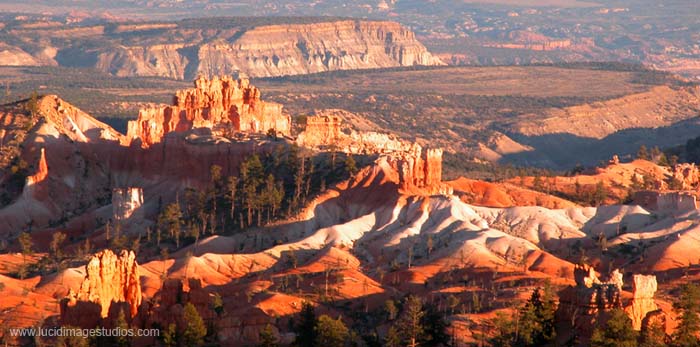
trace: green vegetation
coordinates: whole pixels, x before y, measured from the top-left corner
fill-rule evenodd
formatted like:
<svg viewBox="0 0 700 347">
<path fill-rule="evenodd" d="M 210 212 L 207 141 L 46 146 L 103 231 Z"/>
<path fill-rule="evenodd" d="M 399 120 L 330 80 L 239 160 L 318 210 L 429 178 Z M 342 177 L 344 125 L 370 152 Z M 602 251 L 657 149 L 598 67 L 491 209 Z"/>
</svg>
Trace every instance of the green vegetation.
<svg viewBox="0 0 700 347">
<path fill-rule="evenodd" d="M 700 285 L 690 283 L 682 286 L 680 290 L 680 294 L 677 301 L 674 304 L 674 308 L 679 312 L 679 323 L 675 332 L 672 337 L 673 339 L 672 346 L 679 347 L 687 347 L 700 345 L 700 340 L 697 335 L 700 330 Z"/>
<path fill-rule="evenodd" d="M 637 338 L 637 334 L 632 328 L 632 321 L 622 309 L 617 308 L 610 311 L 610 317 L 604 327 L 599 327 L 595 329 L 591 338 L 591 346 L 596 347 L 635 347 L 638 345 Z"/>
<path fill-rule="evenodd" d="M 182 333 L 182 341 L 185 346 L 190 346 L 194 347 L 203 345 L 207 330 L 205 324 L 194 305 L 188 302 L 184 307 L 183 316 L 185 327 Z"/>
<path fill-rule="evenodd" d="M 555 295 L 550 284 L 546 283 L 543 288 L 536 288 L 533 292 L 529 300 L 520 308 L 518 316 L 514 318 L 509 316 L 503 312 L 498 312 L 496 317 L 492 319 L 491 324 L 496 331 L 490 341 L 493 345 L 506 346 L 541 346 L 546 345 L 554 341 L 556 336 L 556 328 L 555 314 L 556 310 Z"/>
</svg>

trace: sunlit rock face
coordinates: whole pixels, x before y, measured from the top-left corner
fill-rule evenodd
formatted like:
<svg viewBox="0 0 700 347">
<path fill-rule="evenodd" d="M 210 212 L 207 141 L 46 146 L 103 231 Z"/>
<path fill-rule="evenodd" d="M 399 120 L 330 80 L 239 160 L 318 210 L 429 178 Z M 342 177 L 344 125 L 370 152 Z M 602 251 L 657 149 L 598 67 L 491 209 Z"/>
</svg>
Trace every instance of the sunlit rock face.
<svg viewBox="0 0 700 347">
<path fill-rule="evenodd" d="M 64 323 L 72 323 L 89 322 L 96 319 L 108 317 L 113 305 L 124 304 L 128 307 L 126 315 L 135 316 L 142 301 L 141 288 L 139 280 L 139 269 L 134 252 L 123 250 L 118 256 L 110 250 L 104 250 L 95 254 L 86 265 L 86 275 L 77 292 L 70 292 L 66 298 L 61 302 L 61 318 Z"/>
<path fill-rule="evenodd" d="M 143 211 L 140 209 L 143 204 L 144 199 L 143 194 L 143 188 L 129 187 L 127 188 L 114 188 L 112 191 L 112 197 L 113 219 L 116 221 L 123 221 L 132 217 L 137 218 L 143 218 Z"/>
<path fill-rule="evenodd" d="M 262 101 L 260 97 L 260 91 L 249 83 L 248 79 L 244 77 L 234 78 L 227 76 L 209 79 L 201 77 L 194 81 L 195 88 L 180 90 L 175 94 L 173 105 L 147 108 L 140 110 L 138 120 L 128 122 L 128 129 L 125 143 L 129 144 L 138 139 L 143 147 L 148 147 L 156 143 L 162 142 L 165 135 L 171 132 L 184 132 L 196 129 L 207 129 L 210 133 L 228 134 L 237 132 L 252 133 L 265 133 L 273 129 L 277 134 L 290 135 L 291 121 L 290 116 L 282 114 L 282 104 Z"/>
</svg>

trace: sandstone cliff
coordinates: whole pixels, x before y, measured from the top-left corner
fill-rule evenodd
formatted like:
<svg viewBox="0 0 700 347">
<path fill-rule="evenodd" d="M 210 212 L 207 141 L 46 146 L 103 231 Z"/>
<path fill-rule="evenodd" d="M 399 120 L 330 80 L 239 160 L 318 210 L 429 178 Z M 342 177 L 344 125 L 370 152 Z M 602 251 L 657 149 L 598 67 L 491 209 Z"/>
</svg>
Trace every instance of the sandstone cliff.
<svg viewBox="0 0 700 347">
<path fill-rule="evenodd" d="M 306 123 L 303 130 L 297 137 L 296 142 L 301 146 L 323 149 L 332 149 L 354 154 L 381 153 L 393 153 L 412 152 L 416 150 L 416 144 L 402 139 L 392 134 L 369 131 L 358 131 L 354 129 L 354 119 L 347 119 L 353 114 L 340 110 L 316 111 L 315 115 L 306 117 Z"/>
<path fill-rule="evenodd" d="M 19 47 L 9 46 L 5 50 L 0 45 L 0 57 L 6 57 L 9 64 L 27 65 L 52 64 L 93 68 L 119 76 L 159 76 L 178 79 L 192 79 L 201 74 L 209 75 L 226 74 L 241 71 L 253 77 L 265 77 L 304 74 L 339 70 L 362 69 L 420 65 L 442 65 L 441 61 L 430 53 L 416 38 L 411 30 L 395 22 L 383 21 L 346 20 L 328 21 L 320 18 L 317 23 L 260 25 L 256 23 L 239 23 L 239 18 L 152 24 L 83 27 L 80 33 L 57 29 L 56 32 L 33 30 L 17 31 L 18 35 L 43 35 L 53 38 L 50 45 L 54 53 L 48 62 L 45 54 L 30 55 Z M 33 51 L 41 51 L 42 44 L 28 44 Z"/>
<path fill-rule="evenodd" d="M 132 217 L 143 218 L 144 214 L 141 208 L 144 202 L 143 189 L 135 187 L 130 187 L 126 188 L 116 188 L 112 190 L 112 201 L 113 219 L 117 221 L 126 220 Z"/>
<path fill-rule="evenodd" d="M 126 143 L 130 143 L 136 139 L 140 139 L 142 146 L 147 147 L 155 143 L 161 142 L 162 138 L 169 132 L 182 132 L 194 129 L 205 128 L 223 133 L 244 132 L 262 133 L 272 129 L 281 134 L 290 134 L 291 121 L 288 115 L 282 115 L 282 105 L 275 103 L 265 102 L 260 99 L 260 91 L 249 83 L 247 78 L 234 79 L 229 77 L 207 79 L 201 76 L 195 82 L 195 88 L 178 91 L 175 96 L 173 105 L 142 109 L 137 120 L 129 122 Z"/>
<path fill-rule="evenodd" d="M 61 303 L 61 315 L 62 321 L 68 323 L 78 321 L 90 321 L 87 316 L 98 312 L 100 316 L 91 318 L 100 318 L 109 317 L 113 304 L 125 303 L 129 310 L 124 313 L 133 317 L 137 314 L 142 300 L 139 270 L 133 251 L 123 251 L 117 256 L 110 250 L 103 250 L 93 256 L 86 265 L 86 275 L 77 292 L 71 292 Z M 85 308 L 90 308 L 84 313 Z"/>
<path fill-rule="evenodd" d="M 655 275 L 634 275 L 633 279 L 634 287 L 633 298 L 629 306 L 625 308 L 625 310 L 632 320 L 634 330 L 641 330 L 643 322 L 649 313 L 658 309 L 657 305 L 654 301 L 654 295 L 657 289 L 657 283 Z"/>
</svg>

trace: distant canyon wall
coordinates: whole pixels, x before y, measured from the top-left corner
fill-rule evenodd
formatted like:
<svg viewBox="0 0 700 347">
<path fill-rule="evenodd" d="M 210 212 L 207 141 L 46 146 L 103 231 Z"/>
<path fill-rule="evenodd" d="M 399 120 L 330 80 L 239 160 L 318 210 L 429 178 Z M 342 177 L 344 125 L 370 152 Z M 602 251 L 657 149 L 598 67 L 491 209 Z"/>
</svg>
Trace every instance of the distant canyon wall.
<svg viewBox="0 0 700 347">
<path fill-rule="evenodd" d="M 440 59 L 432 55 L 416 38 L 414 32 L 398 23 L 386 21 L 372 21 L 340 20 L 340 21 L 303 24 L 264 25 L 250 28 L 180 28 L 174 23 L 169 26 L 120 26 L 108 33 L 103 30 L 82 31 L 74 40 L 66 40 L 61 33 L 71 29 L 58 27 L 55 33 L 42 31 L 41 35 L 58 37 L 50 43 L 52 55 L 48 60 L 44 50 L 39 57 L 28 53 L 38 50 L 38 43 L 7 47 L 0 51 L 0 65 L 4 61 L 11 65 L 57 65 L 93 68 L 119 76 L 158 76 L 179 79 L 193 79 L 200 75 L 210 76 L 231 74 L 238 71 L 245 73 L 252 77 L 266 77 L 315 73 L 339 70 L 363 69 L 423 65 L 443 65 Z M 38 33 L 29 32 L 17 32 L 18 36 L 34 35 Z"/>
</svg>

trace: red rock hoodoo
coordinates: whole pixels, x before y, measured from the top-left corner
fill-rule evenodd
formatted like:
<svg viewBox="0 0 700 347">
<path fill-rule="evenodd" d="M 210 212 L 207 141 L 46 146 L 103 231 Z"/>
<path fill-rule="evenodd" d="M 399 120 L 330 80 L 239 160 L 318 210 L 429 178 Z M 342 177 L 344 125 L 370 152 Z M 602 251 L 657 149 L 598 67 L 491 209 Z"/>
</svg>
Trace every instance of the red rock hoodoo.
<svg viewBox="0 0 700 347">
<path fill-rule="evenodd" d="M 655 275 L 634 275 L 633 279 L 634 283 L 634 289 L 633 298 L 629 306 L 625 308 L 625 310 L 632 320 L 633 326 L 635 330 L 641 330 L 644 320 L 649 313 L 658 309 L 657 305 L 654 301 L 654 295 L 657 289 L 657 283 Z"/>
<path fill-rule="evenodd" d="M 228 76 L 220 77 L 215 77 L 210 80 L 203 77 L 198 78 L 195 82 L 195 88 L 178 91 L 175 96 L 173 105 L 142 109 L 137 120 L 129 122 L 126 142 L 130 143 L 136 139 L 141 139 L 142 146 L 147 147 L 155 143 L 161 142 L 162 138 L 169 132 L 182 132 L 198 128 L 207 128 L 215 132 L 241 132 L 264 133 L 273 128 L 278 134 L 289 134 L 291 126 L 290 116 L 282 114 L 282 105 L 270 102 L 265 102 L 260 99 L 260 91 L 249 83 L 247 78 L 234 79 Z"/>
<path fill-rule="evenodd" d="M 71 322 L 88 315 L 80 311 L 80 307 L 93 307 L 84 303 L 91 303 L 99 306 L 99 313 L 102 318 L 108 317 L 111 305 L 125 302 L 129 309 L 126 313 L 133 317 L 137 314 L 142 301 L 141 288 L 139 280 L 139 271 L 134 252 L 124 250 L 117 256 L 110 250 L 104 250 L 95 254 L 86 265 L 86 275 L 77 293 L 72 292 L 61 302 L 61 318 L 63 322 Z"/>
</svg>

